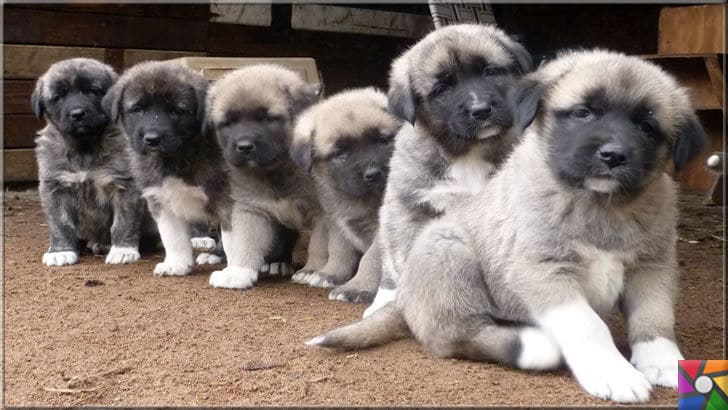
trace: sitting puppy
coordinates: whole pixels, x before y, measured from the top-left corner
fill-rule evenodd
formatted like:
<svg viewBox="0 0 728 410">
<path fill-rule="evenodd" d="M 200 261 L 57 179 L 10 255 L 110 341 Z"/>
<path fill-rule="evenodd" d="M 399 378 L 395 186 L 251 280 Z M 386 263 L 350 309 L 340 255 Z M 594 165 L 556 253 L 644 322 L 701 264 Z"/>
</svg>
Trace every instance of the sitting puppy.
<svg viewBox="0 0 728 410">
<path fill-rule="evenodd" d="M 320 287 L 331 287 L 348 279 L 359 264 L 358 273 L 351 282 L 333 290 L 330 295 L 331 299 L 362 303 L 373 300 L 374 293 L 359 290 L 376 289 L 380 276 L 380 264 L 378 246 L 374 240 L 377 229 L 378 212 L 381 205 L 394 143 L 394 138 L 402 123 L 387 110 L 387 95 L 371 87 L 341 92 L 310 108 L 300 116 L 295 129 L 292 155 L 302 167 L 312 174 L 315 181 L 319 199 L 329 222 L 329 235 L 336 235 L 344 238 L 330 241 L 327 265 L 318 272 L 302 271 L 293 276 L 293 281 Z M 372 283 L 358 283 L 369 279 Z M 332 247 L 339 247 L 338 252 Z"/>
<path fill-rule="evenodd" d="M 530 54 L 501 30 L 491 26 L 464 24 L 448 26 L 432 32 L 393 62 L 390 78 L 389 105 L 392 111 L 412 125 L 405 125 L 397 136 L 386 192 L 380 214 L 379 238 L 382 262 L 382 277 L 379 289 L 361 289 L 362 292 L 376 292 L 376 299 L 365 312 L 365 316 L 392 300 L 397 279 L 414 240 L 425 223 L 445 210 L 447 203 L 456 196 L 479 190 L 505 159 L 522 133 L 523 126 L 514 114 L 512 96 L 518 79 L 533 68 Z"/>
<path fill-rule="evenodd" d="M 593 396 L 623 402 L 646 401 L 653 385 L 677 387 L 677 362 L 682 358 L 674 338 L 674 297 L 677 278 L 676 245 L 676 185 L 665 172 L 672 160 L 678 170 L 700 151 L 706 138 L 684 90 L 671 77 L 655 65 L 634 57 L 603 51 L 565 53 L 533 74 L 534 85 L 522 100 L 525 113 L 540 109 L 524 140 L 482 192 L 451 207 L 443 218 L 428 225 L 415 243 L 399 283 L 396 301 L 359 323 L 331 332 L 309 342 L 315 345 L 358 348 L 404 336 L 408 330 L 437 357 L 458 357 L 473 360 L 491 360 L 523 369 L 548 369 L 558 367 L 563 358 L 582 387 Z M 618 302 L 626 318 L 632 350 L 631 365 L 616 348 L 604 319 Z"/>
<path fill-rule="evenodd" d="M 144 214 L 144 204 L 132 180 L 127 157 L 126 140 L 111 123 L 101 104 L 103 96 L 118 77 L 111 67 L 92 59 L 74 58 L 53 64 L 38 80 L 31 97 L 33 110 L 38 117 L 46 120 L 47 126 L 38 132 L 35 151 L 39 170 L 39 191 L 43 208 L 50 228 L 50 249 L 43 255 L 42 262 L 50 267 L 75 264 L 84 245 L 89 246 L 96 255 L 109 251 L 105 263 L 116 264 L 136 262 L 139 258 L 140 224 Z"/>
<path fill-rule="evenodd" d="M 243 289 L 253 286 L 266 262 L 276 262 L 267 269 L 269 274 L 290 274 L 291 253 L 299 230 L 316 222 L 321 214 L 312 180 L 292 160 L 289 155 L 294 120 L 299 113 L 317 101 L 321 86 L 308 84 L 294 72 L 276 65 L 253 65 L 230 72 L 215 82 L 208 95 L 208 118 L 215 132 L 229 170 L 231 189 L 234 202 L 232 213 L 232 240 L 225 243 L 223 230 L 223 244 L 228 260 L 228 268 L 212 273 L 209 283 L 215 287 Z M 278 249 L 280 253 L 270 257 Z"/>
<path fill-rule="evenodd" d="M 220 223 L 223 243 L 230 235 L 230 213 L 232 205 L 222 154 L 212 135 L 205 126 L 205 102 L 208 83 L 201 75 L 193 70 L 173 62 L 145 62 L 132 67 L 124 73 L 104 98 L 104 104 L 111 115 L 112 120 L 120 123 L 132 149 L 131 160 L 133 175 L 157 224 L 165 251 L 165 260 L 155 266 L 155 275 L 185 275 L 191 272 L 193 264 L 193 252 L 191 240 L 191 224 L 198 224 L 204 227 L 208 218 Z"/>
</svg>

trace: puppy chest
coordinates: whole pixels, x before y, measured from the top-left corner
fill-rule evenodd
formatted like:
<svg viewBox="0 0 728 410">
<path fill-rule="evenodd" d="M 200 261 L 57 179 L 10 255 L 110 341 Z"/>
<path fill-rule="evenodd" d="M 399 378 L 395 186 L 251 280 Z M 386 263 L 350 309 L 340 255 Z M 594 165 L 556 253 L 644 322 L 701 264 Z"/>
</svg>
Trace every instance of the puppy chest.
<svg viewBox="0 0 728 410">
<path fill-rule="evenodd" d="M 126 189 L 123 182 L 110 173 L 103 170 L 66 170 L 59 172 L 56 176 L 57 182 L 61 185 L 73 191 L 79 200 L 95 203 L 106 204 L 116 192 Z"/>
<path fill-rule="evenodd" d="M 209 202 L 209 198 L 202 187 L 188 184 L 181 179 L 174 177 L 167 177 L 163 182 L 161 186 L 148 187 L 143 190 L 143 196 L 149 201 L 153 201 L 163 209 L 189 221 L 198 220 L 204 220 L 207 216 L 207 207 Z"/>
<path fill-rule="evenodd" d="M 624 283 L 625 270 L 635 261 L 636 255 L 631 252 L 602 250 L 592 247 L 583 247 L 579 252 L 585 268 L 580 278 L 580 282 L 584 292 L 592 307 L 601 315 L 606 315 L 611 311 L 623 289 Z"/>
</svg>

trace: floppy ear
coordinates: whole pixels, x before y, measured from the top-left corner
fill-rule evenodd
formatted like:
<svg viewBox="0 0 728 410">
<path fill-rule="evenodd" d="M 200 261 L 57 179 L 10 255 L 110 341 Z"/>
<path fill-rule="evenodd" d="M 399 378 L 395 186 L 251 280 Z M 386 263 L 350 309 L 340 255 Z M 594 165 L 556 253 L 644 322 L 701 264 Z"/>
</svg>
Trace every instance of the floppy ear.
<svg viewBox="0 0 728 410">
<path fill-rule="evenodd" d="M 31 96 L 31 103 L 32 109 L 38 119 L 43 119 L 45 111 L 44 102 L 43 103 L 42 93 L 43 81 L 39 78 L 34 89 Z"/>
<path fill-rule="evenodd" d="M 294 130 L 293 142 L 292 142 L 290 150 L 290 155 L 293 161 L 301 168 L 307 172 L 311 171 L 313 160 L 313 137 L 315 130 L 314 121 L 310 118 L 304 116 L 300 118 Z"/>
<path fill-rule="evenodd" d="M 531 54 L 521 44 L 517 42 L 513 42 L 508 49 L 511 55 L 515 60 L 522 75 L 525 75 L 533 70 L 533 60 Z"/>
<path fill-rule="evenodd" d="M 316 83 L 308 84 L 307 82 L 303 88 L 297 96 L 292 90 L 285 88 L 284 91 L 288 94 L 292 101 L 291 113 L 291 117 L 294 118 L 307 108 L 319 101 L 323 89 L 321 83 Z"/>
<path fill-rule="evenodd" d="M 119 119 L 122 108 L 121 106 L 122 102 L 123 94 L 125 87 L 124 80 L 118 81 L 107 91 L 102 100 L 102 106 L 109 115 L 112 123 L 116 123 Z"/>
<path fill-rule="evenodd" d="M 676 172 L 683 169 L 689 161 L 702 152 L 707 142 L 707 136 L 701 124 L 695 115 L 691 115 L 684 123 L 679 126 L 676 132 L 676 140 L 673 149 L 673 160 Z"/>
<path fill-rule="evenodd" d="M 514 121 L 523 131 L 529 126 L 535 117 L 542 97 L 544 93 L 544 87 L 536 81 L 529 79 L 522 79 L 514 89 Z"/>
<path fill-rule="evenodd" d="M 390 111 L 398 117 L 412 124 L 414 124 L 416 118 L 417 98 L 413 91 L 409 75 L 405 75 L 404 78 L 392 78 L 390 88 L 388 92 L 388 106 Z"/>
</svg>

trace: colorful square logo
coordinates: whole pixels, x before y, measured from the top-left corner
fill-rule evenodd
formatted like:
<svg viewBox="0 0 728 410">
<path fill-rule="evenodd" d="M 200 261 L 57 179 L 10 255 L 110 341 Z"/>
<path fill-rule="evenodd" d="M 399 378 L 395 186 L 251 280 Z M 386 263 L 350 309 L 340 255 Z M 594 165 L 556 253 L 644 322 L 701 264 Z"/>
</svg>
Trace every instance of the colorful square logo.
<svg viewBox="0 0 728 410">
<path fill-rule="evenodd" d="M 728 410 L 728 360 L 680 360 L 678 372 L 678 410 Z"/>
</svg>

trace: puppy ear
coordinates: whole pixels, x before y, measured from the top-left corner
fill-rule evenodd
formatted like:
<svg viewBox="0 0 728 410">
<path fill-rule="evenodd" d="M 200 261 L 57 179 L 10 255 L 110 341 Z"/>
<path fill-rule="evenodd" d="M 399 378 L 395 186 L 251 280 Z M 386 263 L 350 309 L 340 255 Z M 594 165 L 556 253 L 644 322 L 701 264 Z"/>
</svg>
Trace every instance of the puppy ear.
<svg viewBox="0 0 728 410">
<path fill-rule="evenodd" d="M 290 155 L 292 159 L 297 165 L 308 173 L 311 171 L 313 160 L 313 140 L 315 129 L 314 121 L 311 117 L 304 114 L 299 120 L 294 129 L 293 141 L 290 150 Z"/>
<path fill-rule="evenodd" d="M 414 125 L 416 119 L 417 97 L 414 93 L 409 75 L 406 75 L 401 78 L 392 78 L 388 95 L 388 106 L 390 111 L 398 117 Z"/>
<path fill-rule="evenodd" d="M 511 55 L 515 60 L 522 75 L 525 75 L 533 70 L 533 60 L 531 54 L 521 44 L 517 42 L 513 42 L 509 47 L 509 51 Z"/>
<path fill-rule="evenodd" d="M 122 108 L 121 106 L 125 87 L 124 80 L 118 81 L 107 91 L 102 100 L 102 106 L 109 115 L 110 117 L 111 123 L 116 123 L 119 119 Z"/>
<path fill-rule="evenodd" d="M 322 85 L 317 82 L 310 84 L 306 83 L 302 88 L 297 87 L 294 89 L 287 87 L 284 88 L 284 92 L 288 95 L 292 103 L 290 111 L 291 118 L 294 118 L 307 108 L 319 101 L 321 95 L 323 90 Z"/>
<path fill-rule="evenodd" d="M 688 162 L 702 152 L 707 142 L 707 135 L 699 121 L 695 115 L 691 115 L 684 123 L 679 126 L 676 132 L 676 140 L 673 149 L 673 160 L 676 172 L 682 169 L 688 164 Z"/>
<path fill-rule="evenodd" d="M 31 96 L 31 102 L 32 110 L 39 120 L 44 118 L 45 108 L 42 96 L 43 80 L 39 78 L 34 89 Z"/>
<path fill-rule="evenodd" d="M 531 123 L 536 116 L 541 99 L 544 93 L 544 87 L 536 81 L 529 79 L 522 79 L 513 90 L 514 94 L 513 98 L 514 104 L 514 122 L 521 130 L 525 130 Z"/>
</svg>

